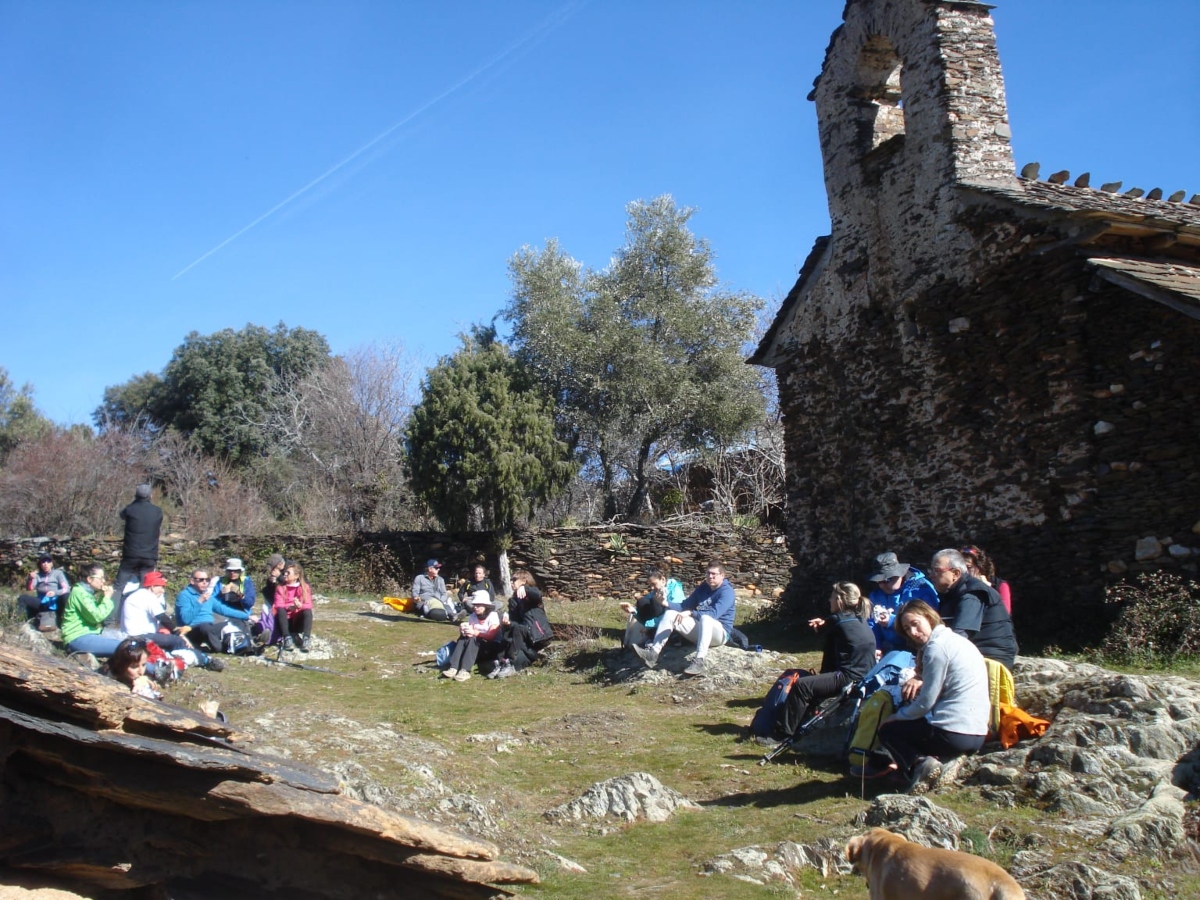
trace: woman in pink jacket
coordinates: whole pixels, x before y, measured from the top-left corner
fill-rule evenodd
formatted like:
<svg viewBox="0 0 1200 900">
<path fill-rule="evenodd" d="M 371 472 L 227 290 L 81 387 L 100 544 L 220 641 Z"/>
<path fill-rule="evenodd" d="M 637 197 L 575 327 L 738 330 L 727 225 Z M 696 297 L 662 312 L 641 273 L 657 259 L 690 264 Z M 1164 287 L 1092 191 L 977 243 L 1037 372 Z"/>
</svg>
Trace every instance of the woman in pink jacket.
<svg viewBox="0 0 1200 900">
<path fill-rule="evenodd" d="M 298 648 L 306 654 L 309 650 L 313 613 L 312 592 L 301 567 L 295 563 L 288 563 L 284 569 L 281 582 L 276 588 L 273 605 L 276 634 L 282 636 L 283 649 L 289 651 Z"/>
</svg>

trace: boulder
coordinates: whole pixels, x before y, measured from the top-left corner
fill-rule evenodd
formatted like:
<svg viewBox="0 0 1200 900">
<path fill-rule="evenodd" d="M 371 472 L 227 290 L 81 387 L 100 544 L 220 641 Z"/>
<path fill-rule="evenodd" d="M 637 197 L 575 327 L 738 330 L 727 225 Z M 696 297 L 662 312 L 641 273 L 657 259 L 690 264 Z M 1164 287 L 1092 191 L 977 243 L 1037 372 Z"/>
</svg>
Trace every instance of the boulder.
<svg viewBox="0 0 1200 900">
<path fill-rule="evenodd" d="M 577 799 L 548 810 L 544 815 L 552 821 L 560 822 L 593 819 L 617 818 L 630 822 L 641 819 L 653 822 L 663 822 L 679 808 L 700 809 L 699 805 L 672 789 L 664 786 L 653 776 L 646 773 L 632 773 L 594 784 Z"/>
</svg>

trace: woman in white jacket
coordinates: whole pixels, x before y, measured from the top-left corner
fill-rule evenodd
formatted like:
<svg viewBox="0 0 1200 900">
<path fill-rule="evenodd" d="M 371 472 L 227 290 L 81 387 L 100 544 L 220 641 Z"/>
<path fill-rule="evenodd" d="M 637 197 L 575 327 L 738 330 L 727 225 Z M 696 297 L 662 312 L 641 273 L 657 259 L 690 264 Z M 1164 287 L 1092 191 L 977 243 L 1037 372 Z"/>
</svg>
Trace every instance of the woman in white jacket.
<svg viewBox="0 0 1200 900">
<path fill-rule="evenodd" d="M 941 776 L 941 762 L 979 751 L 986 737 L 990 707 L 987 671 L 983 656 L 973 644 L 944 625 L 938 613 L 922 601 L 911 601 L 898 612 L 896 629 L 917 649 L 922 682 L 916 697 L 883 722 L 879 734 L 880 742 L 909 781 L 909 790 L 920 794 Z"/>
</svg>

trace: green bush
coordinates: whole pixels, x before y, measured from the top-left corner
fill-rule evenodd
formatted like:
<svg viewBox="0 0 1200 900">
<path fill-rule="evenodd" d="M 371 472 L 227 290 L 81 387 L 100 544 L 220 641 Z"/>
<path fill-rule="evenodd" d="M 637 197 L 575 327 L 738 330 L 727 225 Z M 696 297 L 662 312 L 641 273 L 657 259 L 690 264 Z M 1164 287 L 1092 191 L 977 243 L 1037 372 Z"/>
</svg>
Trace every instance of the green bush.
<svg viewBox="0 0 1200 900">
<path fill-rule="evenodd" d="M 1200 658 L 1200 582 L 1170 573 L 1157 572 L 1139 574 L 1134 581 L 1121 583 L 1108 589 L 1105 601 L 1107 606 L 1120 610 L 1101 648 L 1101 654 L 1106 660 L 1126 664 L 1146 665 L 1169 664 L 1183 658 Z"/>
</svg>

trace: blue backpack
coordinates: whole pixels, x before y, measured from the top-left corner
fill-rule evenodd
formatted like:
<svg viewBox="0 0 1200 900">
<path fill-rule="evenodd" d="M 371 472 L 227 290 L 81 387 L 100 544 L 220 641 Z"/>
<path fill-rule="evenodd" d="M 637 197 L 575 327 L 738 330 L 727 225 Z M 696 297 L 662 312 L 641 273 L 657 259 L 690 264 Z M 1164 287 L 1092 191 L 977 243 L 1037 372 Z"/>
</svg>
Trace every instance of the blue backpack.
<svg viewBox="0 0 1200 900">
<path fill-rule="evenodd" d="M 790 691 L 798 679 L 810 674 L 807 670 L 797 669 L 787 669 L 778 678 L 767 694 L 761 706 L 756 712 L 749 727 L 751 735 L 765 737 L 776 737 L 775 730 L 782 708 L 786 702 Z"/>
</svg>

